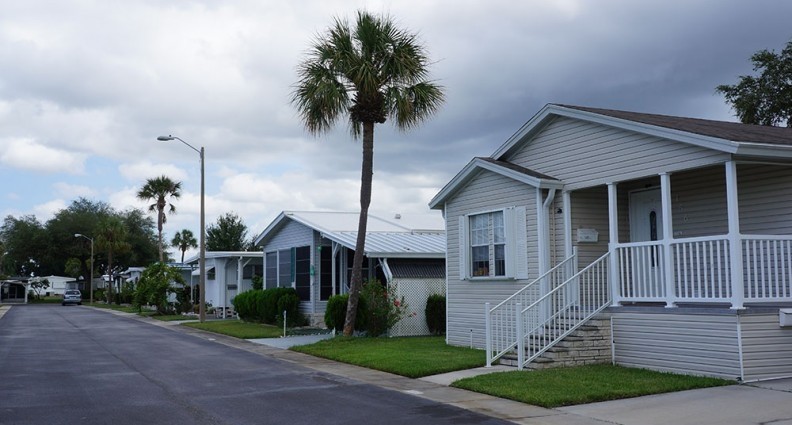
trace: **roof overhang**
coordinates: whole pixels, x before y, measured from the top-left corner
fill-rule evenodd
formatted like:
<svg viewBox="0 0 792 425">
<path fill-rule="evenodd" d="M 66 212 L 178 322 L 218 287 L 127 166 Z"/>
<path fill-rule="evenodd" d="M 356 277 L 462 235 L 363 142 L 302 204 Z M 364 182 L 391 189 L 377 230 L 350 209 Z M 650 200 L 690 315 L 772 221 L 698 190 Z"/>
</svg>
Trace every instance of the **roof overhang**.
<svg viewBox="0 0 792 425">
<path fill-rule="evenodd" d="M 494 163 L 482 158 L 474 158 L 429 202 L 429 208 L 436 209 L 442 208 L 442 204 L 466 184 L 482 170 L 487 170 L 495 173 L 529 185 L 533 187 L 545 189 L 563 189 L 564 185 L 561 181 L 552 178 L 540 177 L 522 172 Z"/>
</svg>

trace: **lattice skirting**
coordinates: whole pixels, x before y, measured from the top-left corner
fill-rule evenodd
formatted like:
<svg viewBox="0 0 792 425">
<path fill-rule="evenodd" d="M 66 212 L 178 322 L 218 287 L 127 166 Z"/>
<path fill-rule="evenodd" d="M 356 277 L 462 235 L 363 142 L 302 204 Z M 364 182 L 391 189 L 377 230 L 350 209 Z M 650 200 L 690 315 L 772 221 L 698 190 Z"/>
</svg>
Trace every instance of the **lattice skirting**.
<svg viewBox="0 0 792 425">
<path fill-rule="evenodd" d="M 429 335 L 430 333 L 426 324 L 425 311 L 427 299 L 430 295 L 435 294 L 445 295 L 445 279 L 440 278 L 414 279 L 400 279 L 396 278 L 391 281 L 390 285 L 395 288 L 396 296 L 400 298 L 403 296 L 408 307 L 407 316 L 390 329 L 389 336 L 410 336 Z"/>
</svg>

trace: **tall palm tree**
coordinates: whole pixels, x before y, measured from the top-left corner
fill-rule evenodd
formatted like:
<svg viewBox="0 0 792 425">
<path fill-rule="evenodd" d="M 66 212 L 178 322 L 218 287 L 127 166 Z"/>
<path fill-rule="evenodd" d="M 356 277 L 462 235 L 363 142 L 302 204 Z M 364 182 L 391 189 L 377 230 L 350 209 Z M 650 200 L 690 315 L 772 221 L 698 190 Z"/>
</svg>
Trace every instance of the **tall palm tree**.
<svg viewBox="0 0 792 425">
<path fill-rule="evenodd" d="M 171 242 L 171 246 L 180 250 L 182 254 L 181 257 L 181 264 L 184 260 L 185 251 L 190 248 L 197 248 L 198 244 L 196 239 L 191 231 L 187 229 L 183 229 L 181 232 L 177 232 L 174 236 Z"/>
<path fill-rule="evenodd" d="M 399 130 L 406 130 L 415 127 L 438 109 L 444 98 L 442 87 L 428 80 L 428 58 L 416 35 L 398 28 L 390 16 L 377 16 L 359 10 L 353 28 L 348 21 L 336 18 L 334 24 L 323 34 L 318 35 L 310 49 L 306 60 L 299 65 L 298 72 L 299 78 L 292 99 L 307 130 L 316 135 L 329 131 L 342 116 L 348 119 L 352 138 L 362 138 L 363 155 L 361 171 L 360 214 L 344 335 L 352 335 L 362 280 L 362 269 L 368 213 L 372 190 L 374 126 L 391 118 Z"/>
<path fill-rule="evenodd" d="M 163 225 L 167 221 L 165 211 L 167 207 L 170 213 L 175 213 L 176 209 L 174 205 L 168 202 L 166 198 L 178 199 L 181 195 L 181 182 L 175 182 L 165 175 L 147 180 L 145 185 L 138 191 L 137 196 L 140 200 L 155 201 L 149 207 L 149 211 L 153 212 L 157 211 L 158 238 L 159 256 L 159 261 L 164 262 L 162 233 Z"/>
<path fill-rule="evenodd" d="M 130 245 L 127 241 L 127 229 L 123 221 L 118 216 L 108 216 L 100 221 L 97 227 L 98 229 L 95 238 L 95 242 L 99 251 L 107 253 L 107 273 L 110 279 L 110 284 L 107 293 L 107 302 L 111 304 L 113 297 L 113 258 L 114 254 L 121 254 L 130 250 Z"/>
</svg>

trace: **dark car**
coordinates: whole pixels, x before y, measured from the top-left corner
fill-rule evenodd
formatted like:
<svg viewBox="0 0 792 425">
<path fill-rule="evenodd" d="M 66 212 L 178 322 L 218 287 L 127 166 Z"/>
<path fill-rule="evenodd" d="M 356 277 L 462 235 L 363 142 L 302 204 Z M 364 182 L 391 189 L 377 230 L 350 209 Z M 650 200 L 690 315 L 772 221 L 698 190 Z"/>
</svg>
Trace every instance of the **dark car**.
<svg viewBox="0 0 792 425">
<path fill-rule="evenodd" d="M 64 306 L 68 304 L 75 304 L 80 305 L 82 304 L 81 293 L 79 290 L 66 290 L 63 297 L 62 304 Z"/>
</svg>

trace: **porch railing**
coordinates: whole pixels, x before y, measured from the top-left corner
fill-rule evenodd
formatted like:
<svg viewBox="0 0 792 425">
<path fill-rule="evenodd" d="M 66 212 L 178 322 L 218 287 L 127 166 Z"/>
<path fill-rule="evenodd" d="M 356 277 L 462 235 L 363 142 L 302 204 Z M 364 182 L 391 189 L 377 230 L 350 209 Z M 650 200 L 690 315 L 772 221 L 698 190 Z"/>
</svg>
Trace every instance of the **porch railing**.
<svg viewBox="0 0 792 425">
<path fill-rule="evenodd" d="M 742 290 L 745 302 L 771 302 L 792 301 L 792 236 L 754 235 L 743 235 L 739 236 L 743 272 L 742 285 L 734 280 L 730 239 L 725 235 L 671 240 L 667 251 L 662 241 L 619 244 L 615 249 L 618 265 L 619 301 L 634 302 L 647 302 L 668 301 L 672 304 L 678 302 L 731 302 L 737 290 Z M 670 260 L 670 268 L 665 266 Z"/>
<path fill-rule="evenodd" d="M 492 308 L 490 303 L 485 303 L 485 333 L 487 360 L 487 366 L 517 346 L 517 317 L 523 306 L 533 303 L 540 295 L 540 290 L 544 288 L 553 288 L 564 282 L 573 274 L 577 256 L 575 252 L 569 257 Z"/>
<path fill-rule="evenodd" d="M 608 258 L 611 253 L 607 253 L 561 284 L 555 287 L 546 294 L 522 310 L 518 310 L 517 331 L 520 336 L 517 346 L 518 368 L 522 369 L 529 363 L 567 336 L 609 305 L 611 301 L 608 280 Z"/>
</svg>

